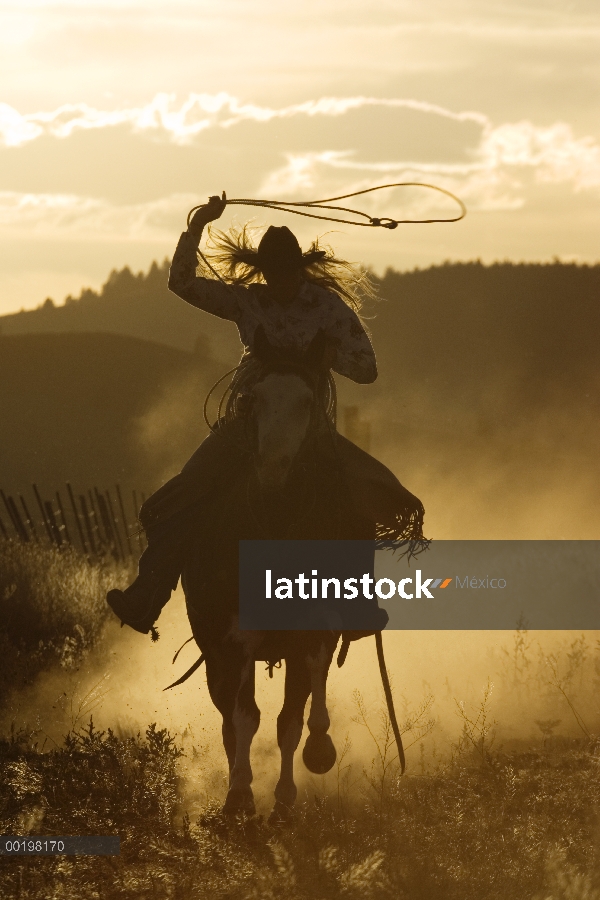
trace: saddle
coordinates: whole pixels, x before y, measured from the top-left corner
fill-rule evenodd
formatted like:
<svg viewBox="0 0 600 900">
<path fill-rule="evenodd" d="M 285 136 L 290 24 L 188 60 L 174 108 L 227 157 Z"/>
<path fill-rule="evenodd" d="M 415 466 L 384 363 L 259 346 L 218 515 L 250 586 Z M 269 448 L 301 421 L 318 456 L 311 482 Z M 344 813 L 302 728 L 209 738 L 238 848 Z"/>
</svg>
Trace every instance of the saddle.
<svg viewBox="0 0 600 900">
<path fill-rule="evenodd" d="M 338 469 L 343 479 L 346 490 L 353 503 L 365 518 L 376 523 L 378 537 L 394 541 L 423 541 L 423 527 L 424 507 L 420 500 L 406 489 L 386 466 L 337 432 L 317 436 L 317 451 L 324 464 Z M 217 495 L 235 477 L 239 477 L 250 464 L 250 457 L 243 440 L 243 421 L 234 421 L 219 429 L 216 435 L 211 435 L 202 446 L 201 464 L 193 465 L 194 456 L 181 472 L 148 498 L 140 510 L 140 522 L 146 530 L 184 515 L 210 497 Z"/>
</svg>

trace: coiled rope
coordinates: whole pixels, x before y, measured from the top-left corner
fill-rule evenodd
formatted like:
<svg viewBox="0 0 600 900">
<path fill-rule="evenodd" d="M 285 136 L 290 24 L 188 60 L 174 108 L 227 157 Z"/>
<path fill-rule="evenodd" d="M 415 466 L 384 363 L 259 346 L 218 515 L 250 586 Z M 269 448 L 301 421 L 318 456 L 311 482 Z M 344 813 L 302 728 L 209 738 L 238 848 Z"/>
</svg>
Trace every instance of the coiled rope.
<svg viewBox="0 0 600 900">
<path fill-rule="evenodd" d="M 244 205 L 272 209 L 321 220 L 366 227 L 381 227 L 394 230 L 399 224 L 416 224 L 453 223 L 461 220 L 467 215 L 467 209 L 461 199 L 451 192 L 436 185 L 422 182 L 402 182 L 381 185 L 339 196 L 312 201 L 294 202 L 242 198 L 226 199 L 226 205 Z M 421 187 L 438 192 L 448 197 L 459 205 L 460 215 L 451 218 L 403 219 L 398 220 L 387 217 L 373 217 L 364 212 L 350 208 L 328 205 L 336 201 L 394 187 Z M 299 209 L 299 207 L 307 210 L 312 209 L 335 210 L 364 218 L 369 221 L 354 221 L 347 219 L 321 215 Z M 215 277 L 235 293 L 235 288 L 223 279 L 198 247 L 198 255 Z M 187 217 L 187 225 L 189 229 L 192 215 L 206 204 L 199 204 L 190 210 Z"/>
<path fill-rule="evenodd" d="M 376 186 L 339 196 L 312 201 L 296 202 L 251 199 L 247 198 L 227 199 L 227 205 L 243 205 L 273 209 L 313 218 L 345 224 L 367 227 L 381 227 L 394 230 L 399 224 L 416 224 L 451 223 L 459 221 L 466 216 L 467 210 L 461 199 L 451 192 L 436 185 L 422 182 L 402 182 Z M 460 215 L 449 218 L 413 219 L 402 219 L 398 220 L 387 217 L 373 217 L 362 211 L 350 208 L 328 205 L 334 202 L 382 190 L 396 187 L 420 187 L 436 191 L 448 197 L 458 204 L 460 211 Z M 369 221 L 356 221 L 308 212 L 302 210 L 315 209 L 339 211 L 364 218 Z M 205 204 L 200 204 L 190 210 L 187 221 L 188 227 L 193 213 Z"/>
<path fill-rule="evenodd" d="M 272 209 L 321 220 L 366 227 L 381 227 L 394 230 L 399 224 L 416 224 L 453 223 L 461 220 L 467 215 L 467 209 L 461 199 L 451 192 L 436 185 L 422 182 L 402 182 L 381 185 L 339 196 L 312 201 L 294 202 L 242 198 L 226 199 L 226 205 L 244 205 Z M 459 205 L 460 215 L 449 218 L 413 219 L 402 219 L 398 220 L 387 217 L 373 217 L 362 211 L 350 208 L 328 205 L 334 202 L 394 187 L 421 187 L 438 192 L 448 197 Z M 303 211 L 308 209 L 335 210 L 364 218 L 369 221 L 355 221 Z M 207 267 L 223 284 L 228 284 L 211 264 L 203 253 L 198 248 L 198 253 Z M 187 226 L 189 227 L 193 214 L 205 204 L 199 204 L 190 210 L 187 217 Z M 233 286 L 227 286 L 234 290 Z"/>
</svg>

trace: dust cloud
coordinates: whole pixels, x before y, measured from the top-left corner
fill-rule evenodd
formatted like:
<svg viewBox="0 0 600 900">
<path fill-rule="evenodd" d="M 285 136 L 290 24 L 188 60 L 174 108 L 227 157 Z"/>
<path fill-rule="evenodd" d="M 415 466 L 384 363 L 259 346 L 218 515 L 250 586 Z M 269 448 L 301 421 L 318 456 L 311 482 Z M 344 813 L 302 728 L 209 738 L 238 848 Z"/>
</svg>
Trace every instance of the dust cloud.
<svg viewBox="0 0 600 900">
<path fill-rule="evenodd" d="M 452 756 L 465 726 L 461 708 L 472 721 L 477 721 L 486 687 L 491 683 L 491 693 L 484 710 L 491 730 L 485 740 L 497 747 L 528 743 L 539 746 L 545 738 L 544 729 L 549 724 L 551 735 L 584 736 L 569 703 L 591 732 L 600 725 L 600 710 L 597 699 L 600 682 L 600 634 L 554 632 L 391 632 L 384 634 L 384 646 L 399 719 L 405 728 L 422 711 L 421 721 L 404 733 L 409 773 L 418 775 Z M 186 751 L 181 763 L 186 808 L 193 814 L 211 799 L 222 800 L 226 792 L 226 766 L 220 731 L 220 716 L 210 701 L 203 667 L 181 686 L 163 691 L 199 657 L 195 642 L 188 643 L 173 666 L 171 658 L 191 633 L 182 592 L 179 588 L 159 620 L 159 642 L 110 622 L 99 646 L 76 671 L 59 669 L 42 675 L 35 685 L 13 697 L 0 725 L 5 734 L 13 723 L 35 729 L 38 745 L 49 749 L 59 744 L 70 729 L 85 727 L 92 715 L 95 727 L 125 736 L 142 732 L 154 721 L 174 735 Z M 380 738 L 383 697 L 373 637 L 353 643 L 343 669 L 332 664 L 328 686 L 331 733 L 340 755 L 348 742 L 352 747 L 342 761 L 358 773 L 370 767 L 378 752 L 364 724 L 353 721 L 357 717 L 356 690 L 360 691 L 370 729 Z M 253 746 L 254 787 L 260 811 L 267 812 L 278 775 L 279 758 L 276 740 L 276 718 L 283 702 L 283 670 L 275 670 L 272 681 L 262 663 L 257 663 L 257 700 L 261 713 L 261 725 Z M 319 793 L 335 790 L 337 770 L 325 776 L 308 776 L 298 753 L 295 769 L 300 790 Z M 567 702 L 558 687 L 566 688 Z"/>
<path fill-rule="evenodd" d="M 407 363 L 403 372 L 391 355 L 381 369 L 389 375 L 367 396 L 360 387 L 340 385 L 340 424 L 345 406 L 357 404 L 370 436 L 370 452 L 387 464 L 408 488 L 425 502 L 425 534 L 432 539 L 600 539 L 600 485 L 597 475 L 597 448 L 600 442 L 600 419 L 597 414 L 598 375 L 591 368 L 554 378 L 551 359 L 533 378 L 534 367 L 510 366 L 490 375 L 483 364 L 463 373 L 445 368 L 433 357 L 431 379 Z M 466 729 L 498 747 L 597 733 L 600 726 L 600 634 L 595 632 L 387 632 L 383 638 L 400 721 L 411 724 L 405 734 L 409 772 L 417 774 L 451 756 Z M 32 688 L 12 698 L 8 718 L 38 729 L 38 742 L 59 743 L 70 727 L 83 725 L 92 713 L 96 725 L 125 734 L 142 731 L 152 722 L 178 736 L 187 753 L 182 763 L 190 806 L 212 797 L 223 798 L 225 791 L 225 757 L 221 742 L 220 719 L 209 698 L 203 668 L 178 688 L 162 692 L 198 658 L 194 642 L 186 646 L 173 667 L 172 655 L 191 634 L 180 588 L 157 624 L 162 636 L 157 643 L 110 622 L 103 641 L 78 670 L 45 673 Z M 155 487 L 179 469 L 204 436 L 201 405 L 207 389 L 225 367 L 195 372 L 167 388 L 137 424 L 136 440 Z M 377 751 L 365 723 L 355 722 L 359 689 L 369 727 L 376 738 L 381 729 L 382 694 L 373 638 L 353 643 L 343 669 L 332 666 L 328 685 L 333 738 L 340 753 L 347 739 L 353 746 L 342 762 L 368 768 Z M 254 784 L 260 804 L 267 810 L 278 771 L 275 721 L 283 699 L 283 672 L 276 669 L 272 681 L 260 662 L 257 666 L 257 701 L 262 713 L 261 727 L 253 746 Z M 333 790 L 337 770 L 322 778 L 306 776 L 298 753 L 297 772 L 300 785 L 311 790 Z M 460 366 L 460 353 L 455 351 L 452 365 Z"/>
<path fill-rule="evenodd" d="M 198 338 L 187 365 L 173 377 L 165 381 L 149 406 L 131 422 L 129 436 L 131 450 L 138 462 L 138 473 L 139 481 L 154 490 L 180 471 L 184 464 L 208 433 L 208 427 L 204 421 L 203 408 L 205 397 L 214 385 L 231 366 L 218 360 L 213 354 L 211 342 L 205 338 Z M 215 391 L 217 404 L 222 392 L 223 387 Z M 210 410 L 214 415 L 214 402 Z"/>
</svg>

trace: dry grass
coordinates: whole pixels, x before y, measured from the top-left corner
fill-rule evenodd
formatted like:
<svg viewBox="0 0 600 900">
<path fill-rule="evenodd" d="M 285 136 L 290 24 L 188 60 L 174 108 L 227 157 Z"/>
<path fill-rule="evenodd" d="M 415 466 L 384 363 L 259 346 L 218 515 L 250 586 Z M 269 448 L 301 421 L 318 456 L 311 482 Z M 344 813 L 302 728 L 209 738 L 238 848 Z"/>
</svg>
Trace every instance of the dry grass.
<svg viewBox="0 0 600 900">
<path fill-rule="evenodd" d="M 383 811 L 377 793 L 366 779 L 341 802 L 338 794 L 304 796 L 294 824 L 283 831 L 270 828 L 261 818 L 226 820 L 212 804 L 196 822 L 181 816 L 178 769 L 179 748 L 168 734 L 152 725 L 143 737 L 120 738 L 109 732 L 99 733 L 90 725 L 67 736 L 64 747 L 42 754 L 25 733 L 0 741 L 0 814 L 4 834 L 121 834 L 122 853 L 116 858 L 0 859 L 0 895 L 4 898 L 79 900 L 130 898 L 233 898 L 243 900 L 387 897 L 435 900 L 508 900 L 597 900 L 600 896 L 600 850 L 597 801 L 600 784 L 600 744 L 587 741 L 565 741 L 548 749 L 503 755 L 489 751 L 484 765 L 477 750 L 460 749 L 447 769 L 426 776 L 388 777 Z"/>
<path fill-rule="evenodd" d="M 126 567 L 111 564 L 91 565 L 71 548 L 59 549 L 40 545 L 0 540 L 0 697 L 33 681 L 40 672 L 53 665 L 69 668 L 75 666 L 98 641 L 109 612 L 104 598 L 109 588 L 126 584 L 131 574 Z"/>
</svg>

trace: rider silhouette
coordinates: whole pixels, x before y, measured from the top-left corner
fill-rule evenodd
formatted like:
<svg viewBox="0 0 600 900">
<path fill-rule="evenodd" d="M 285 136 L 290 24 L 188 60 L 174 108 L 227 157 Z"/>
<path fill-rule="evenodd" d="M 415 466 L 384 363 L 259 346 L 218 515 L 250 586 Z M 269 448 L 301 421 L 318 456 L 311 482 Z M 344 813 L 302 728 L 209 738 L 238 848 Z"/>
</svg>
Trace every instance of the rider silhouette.
<svg viewBox="0 0 600 900">
<path fill-rule="evenodd" d="M 204 226 L 220 217 L 226 205 L 225 192 L 221 198 L 214 196 L 194 214 L 187 231 L 181 235 L 171 265 L 168 288 L 187 302 L 200 309 L 236 323 L 243 346 L 242 368 L 251 364 L 257 354 L 255 343 L 259 334 L 272 347 L 299 353 L 307 349 L 318 334 L 325 338 L 328 368 L 361 384 L 373 383 L 378 373 L 373 348 L 356 311 L 360 303 L 351 286 L 365 281 L 350 265 L 331 256 L 314 245 L 304 254 L 292 232 L 286 227 L 268 227 L 256 250 L 249 245 L 245 230 L 235 237 L 221 236 L 221 260 L 229 271 L 229 285 L 217 279 L 197 276 L 197 253 Z M 176 586 L 184 564 L 190 527 L 199 498 L 218 488 L 228 473 L 239 464 L 239 443 L 223 439 L 237 424 L 219 422 L 180 472 L 146 501 L 139 513 L 149 543 L 140 560 L 138 577 L 125 591 L 111 590 L 106 600 L 121 621 L 142 633 L 148 634 Z M 423 506 L 382 464 L 336 433 L 337 451 L 348 482 L 354 484 L 354 501 L 378 523 L 379 533 L 395 540 L 422 540 Z"/>
</svg>

